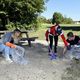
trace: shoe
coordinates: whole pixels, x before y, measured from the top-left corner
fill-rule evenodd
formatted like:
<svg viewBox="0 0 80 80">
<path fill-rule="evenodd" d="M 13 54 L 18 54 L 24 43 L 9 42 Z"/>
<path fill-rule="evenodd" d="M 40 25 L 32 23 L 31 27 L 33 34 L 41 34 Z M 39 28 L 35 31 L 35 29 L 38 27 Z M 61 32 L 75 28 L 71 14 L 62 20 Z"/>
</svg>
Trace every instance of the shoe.
<svg viewBox="0 0 80 80">
<path fill-rule="evenodd" d="M 9 58 L 6 58 L 6 62 L 7 61 L 10 63 L 14 62 Z"/>
<path fill-rule="evenodd" d="M 56 59 L 57 57 L 57 55 L 53 54 L 50 56 L 50 60 Z"/>
</svg>

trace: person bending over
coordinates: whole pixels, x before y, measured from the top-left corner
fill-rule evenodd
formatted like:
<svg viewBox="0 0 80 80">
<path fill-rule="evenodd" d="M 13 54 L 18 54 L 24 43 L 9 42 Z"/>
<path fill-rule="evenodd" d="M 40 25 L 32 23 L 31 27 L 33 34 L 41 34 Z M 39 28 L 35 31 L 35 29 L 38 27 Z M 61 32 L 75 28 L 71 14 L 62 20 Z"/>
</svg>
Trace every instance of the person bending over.
<svg viewBox="0 0 80 80">
<path fill-rule="evenodd" d="M 49 48 L 49 55 L 56 55 L 57 51 L 58 37 L 59 35 L 61 37 L 63 41 L 65 46 L 68 48 L 69 45 L 65 38 L 65 37 L 61 28 L 59 24 L 55 23 L 46 31 L 45 35 L 46 37 L 46 41 L 50 41 Z M 50 51 L 52 51 L 53 41 L 53 37 L 54 39 L 54 53 L 50 54 Z"/>
<path fill-rule="evenodd" d="M 67 35 L 67 42 L 71 45 L 76 45 L 80 44 L 80 40 L 79 36 L 73 34 L 73 32 L 69 32 Z"/>
</svg>

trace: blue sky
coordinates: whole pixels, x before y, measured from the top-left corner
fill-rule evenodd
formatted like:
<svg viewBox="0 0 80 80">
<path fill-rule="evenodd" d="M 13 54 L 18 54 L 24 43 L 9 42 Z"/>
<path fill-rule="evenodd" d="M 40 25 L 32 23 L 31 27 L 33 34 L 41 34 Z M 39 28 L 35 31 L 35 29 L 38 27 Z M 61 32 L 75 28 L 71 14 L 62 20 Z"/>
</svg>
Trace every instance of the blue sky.
<svg viewBox="0 0 80 80">
<path fill-rule="evenodd" d="M 54 12 L 59 12 L 63 14 L 64 16 L 69 17 L 70 17 L 74 20 L 80 20 L 80 0 L 49 0 L 45 5 L 46 9 L 41 15 L 47 18 L 47 19 L 51 18 Z"/>
</svg>

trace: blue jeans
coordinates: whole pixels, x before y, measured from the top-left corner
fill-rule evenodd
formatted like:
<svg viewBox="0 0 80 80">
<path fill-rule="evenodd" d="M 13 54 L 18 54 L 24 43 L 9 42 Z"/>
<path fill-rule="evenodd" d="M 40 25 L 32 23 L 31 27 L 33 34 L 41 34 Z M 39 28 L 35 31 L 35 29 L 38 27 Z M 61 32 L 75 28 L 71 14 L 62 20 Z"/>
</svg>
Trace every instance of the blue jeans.
<svg viewBox="0 0 80 80">
<path fill-rule="evenodd" d="M 0 53 L 1 51 L 6 59 L 11 59 L 9 58 L 10 52 L 10 47 L 7 46 L 1 43 L 0 44 Z"/>
</svg>

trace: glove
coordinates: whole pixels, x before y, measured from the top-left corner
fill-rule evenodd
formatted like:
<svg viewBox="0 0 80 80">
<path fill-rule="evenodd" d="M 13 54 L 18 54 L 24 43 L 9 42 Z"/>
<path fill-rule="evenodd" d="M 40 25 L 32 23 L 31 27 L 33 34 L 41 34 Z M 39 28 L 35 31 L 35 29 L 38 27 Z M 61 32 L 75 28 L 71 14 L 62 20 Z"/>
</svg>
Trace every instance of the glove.
<svg viewBox="0 0 80 80">
<path fill-rule="evenodd" d="M 67 48 L 67 50 L 70 50 L 71 49 L 71 45 L 68 45 Z"/>
<path fill-rule="evenodd" d="M 13 44 L 9 42 L 5 42 L 7 43 L 5 45 L 12 48 L 16 48 L 16 45 Z"/>
<path fill-rule="evenodd" d="M 11 48 L 16 48 L 16 45 L 12 45 Z"/>
</svg>

